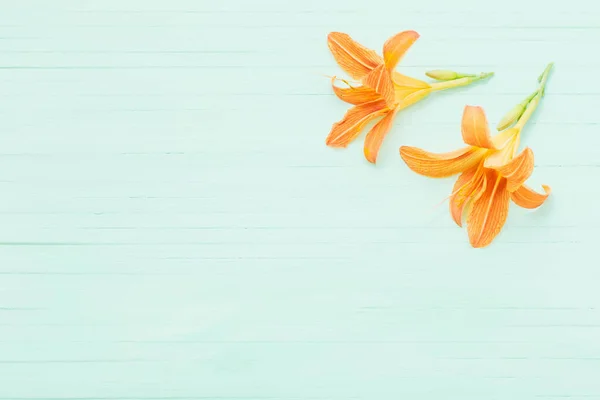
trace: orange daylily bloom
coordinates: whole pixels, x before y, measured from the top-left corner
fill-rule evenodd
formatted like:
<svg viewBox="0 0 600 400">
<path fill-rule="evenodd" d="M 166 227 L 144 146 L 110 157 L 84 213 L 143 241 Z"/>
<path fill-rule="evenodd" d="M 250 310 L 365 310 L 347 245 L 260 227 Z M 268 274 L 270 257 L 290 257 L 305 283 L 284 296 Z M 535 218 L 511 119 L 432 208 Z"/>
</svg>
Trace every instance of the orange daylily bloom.
<svg viewBox="0 0 600 400">
<path fill-rule="evenodd" d="M 550 187 L 543 185 L 544 194 L 539 194 L 524 184 L 532 173 L 534 165 L 533 153 L 529 147 L 516 156 L 519 144 L 522 125 L 518 124 L 514 127 L 501 132 L 494 137 L 490 136 L 487 119 L 481 107 L 467 106 L 464 111 L 462 121 L 462 137 L 467 146 L 453 152 L 439 154 L 427 152 L 418 148 L 405 146 L 400 148 L 400 154 L 410 169 L 422 175 L 437 178 L 448 177 L 460 173 L 450 198 L 450 213 L 457 226 L 462 226 L 463 214 L 466 214 L 467 228 L 470 242 L 473 247 L 484 247 L 490 244 L 501 230 L 507 218 L 510 200 L 522 207 L 532 209 L 542 205 L 550 193 Z"/>
<path fill-rule="evenodd" d="M 338 87 L 333 83 L 337 78 L 332 79 L 333 90 L 337 97 L 346 102 L 354 105 L 345 115 L 342 120 L 334 124 L 326 140 L 327 145 L 333 147 L 345 147 L 357 137 L 367 124 L 380 117 L 384 117 L 367 133 L 364 146 L 365 157 L 370 163 L 375 163 L 381 145 L 385 136 L 391 127 L 397 112 L 419 101 L 434 91 L 466 85 L 474 81 L 492 75 L 487 73 L 480 76 L 471 75 L 447 82 L 431 84 L 398 73 L 394 70 L 404 54 L 419 37 L 416 31 L 404 31 L 393 36 L 386 41 L 383 47 L 383 57 L 354 41 L 349 35 L 338 32 L 329 33 L 328 45 L 336 61 L 348 75 L 363 84 L 354 86 L 343 80 L 347 84 L 347 88 Z"/>
</svg>

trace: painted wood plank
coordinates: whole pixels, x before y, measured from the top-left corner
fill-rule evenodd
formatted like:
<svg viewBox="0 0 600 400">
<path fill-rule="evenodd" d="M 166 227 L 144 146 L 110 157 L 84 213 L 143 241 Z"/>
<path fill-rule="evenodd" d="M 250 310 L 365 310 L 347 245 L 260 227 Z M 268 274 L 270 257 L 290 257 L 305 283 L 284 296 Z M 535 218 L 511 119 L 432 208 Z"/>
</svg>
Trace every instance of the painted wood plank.
<svg viewBox="0 0 600 400">
<path fill-rule="evenodd" d="M 599 60 L 595 50 L 600 34 L 600 8 L 586 0 L 552 4 L 511 0 L 495 4 L 472 0 L 403 2 L 233 0 L 218 2 L 188 0 L 18 1 L 0 2 L 0 399 L 106 399 L 471 399 L 600 398 L 599 365 L 600 304 L 596 250 L 600 217 L 596 207 L 600 174 Z M 534 89 L 536 77 L 550 60 L 556 63 L 543 104 L 524 132 L 523 142 L 535 150 L 536 166 L 531 185 L 549 184 L 554 191 L 546 206 L 533 212 L 512 207 L 504 230 L 492 246 L 482 251 L 469 248 L 465 231 L 454 226 L 443 202 L 454 182 L 428 179 L 410 173 L 398 157 L 398 146 L 408 144 L 443 152 L 460 146 L 460 117 L 465 104 L 484 105 L 492 123 Z M 325 39 L 330 30 L 344 31 L 377 50 L 388 36 L 403 29 L 416 29 L 422 36 L 400 64 L 403 72 L 419 78 L 429 69 L 448 67 L 471 72 L 496 71 L 493 80 L 451 92 L 439 93 L 400 114 L 382 149 L 377 167 L 363 161 L 361 139 L 341 152 L 326 147 L 323 138 L 347 108 L 331 94 L 327 75 L 342 74 L 328 52 Z"/>
</svg>

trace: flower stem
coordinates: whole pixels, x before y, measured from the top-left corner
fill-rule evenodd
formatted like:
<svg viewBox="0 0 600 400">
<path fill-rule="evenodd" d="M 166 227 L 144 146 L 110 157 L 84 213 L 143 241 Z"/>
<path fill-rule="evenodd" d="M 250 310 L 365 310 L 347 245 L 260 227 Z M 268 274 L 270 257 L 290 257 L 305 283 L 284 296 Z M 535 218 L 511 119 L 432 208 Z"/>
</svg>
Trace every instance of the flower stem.
<svg viewBox="0 0 600 400">
<path fill-rule="evenodd" d="M 545 88 L 550 72 L 553 67 L 554 63 L 549 63 L 542 74 L 539 79 L 540 85 L 539 92 L 540 90 L 541 96 L 543 96 L 545 92 Z"/>
<path fill-rule="evenodd" d="M 538 79 L 540 85 L 537 90 L 521 103 L 527 107 L 517 122 L 515 127 L 521 130 L 531 117 L 538 106 L 540 102 L 542 97 L 544 96 L 546 84 L 551 70 L 553 66 L 553 63 L 549 63 L 542 74 Z"/>
<path fill-rule="evenodd" d="M 530 95 L 522 102 L 519 104 L 522 105 L 523 107 L 527 107 L 527 106 L 539 92 L 539 90 L 536 90 Z"/>
<path fill-rule="evenodd" d="M 515 128 L 519 129 L 519 130 L 523 128 L 533 114 L 539 104 L 541 98 L 539 92 L 537 92 L 534 97 L 529 103 L 527 107 L 515 125 Z"/>
<path fill-rule="evenodd" d="M 452 80 L 440 82 L 432 83 L 431 86 L 432 91 L 438 91 L 456 87 L 465 86 L 477 81 L 490 77 L 495 73 L 490 72 L 488 73 L 482 73 L 478 75 L 474 75 L 470 76 L 463 75 L 464 77 Z"/>
</svg>

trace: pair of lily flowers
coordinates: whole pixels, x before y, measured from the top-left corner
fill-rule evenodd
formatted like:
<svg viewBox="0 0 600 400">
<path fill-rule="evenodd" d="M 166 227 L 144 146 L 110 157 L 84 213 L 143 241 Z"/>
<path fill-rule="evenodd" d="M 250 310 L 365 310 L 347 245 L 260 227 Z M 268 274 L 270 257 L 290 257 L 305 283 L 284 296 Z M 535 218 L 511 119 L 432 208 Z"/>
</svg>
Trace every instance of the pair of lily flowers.
<svg viewBox="0 0 600 400">
<path fill-rule="evenodd" d="M 524 184 L 533 172 L 534 160 L 532 149 L 526 148 L 518 154 L 521 131 L 537 107 L 543 95 L 552 64 L 549 64 L 539 78 L 539 88 L 507 113 L 498 124 L 498 134 L 491 136 L 487 119 L 483 109 L 477 106 L 466 106 L 463 113 L 461 130 L 463 140 L 467 146 L 455 151 L 444 153 L 433 153 L 414 147 L 404 146 L 400 147 L 400 155 L 409 168 L 418 174 L 435 178 L 442 178 L 460 174 L 449 197 L 451 217 L 460 228 L 465 218 L 470 244 L 477 248 L 488 246 L 500 232 L 507 218 L 510 200 L 524 208 L 533 209 L 542 205 L 550 193 L 550 187 L 542 185 L 544 193 L 539 193 Z M 345 147 L 356 138 L 371 121 L 381 118 L 367 133 L 364 145 L 364 155 L 369 162 L 375 163 L 379 149 L 398 112 L 423 99 L 433 92 L 466 85 L 488 77 L 494 73 L 474 75 L 442 70 L 431 71 L 426 74 L 437 82 L 432 84 L 400 74 L 395 69 L 403 55 L 420 36 L 415 31 L 405 31 L 388 38 L 383 47 L 383 57 L 356 42 L 347 34 L 336 32 L 328 34 L 328 45 L 337 63 L 358 85 L 333 77 L 332 82 L 333 91 L 338 98 L 353 105 L 341 121 L 334 124 L 326 140 L 327 145 L 333 147 Z M 342 81 L 347 87 L 335 86 L 336 79 Z"/>
</svg>

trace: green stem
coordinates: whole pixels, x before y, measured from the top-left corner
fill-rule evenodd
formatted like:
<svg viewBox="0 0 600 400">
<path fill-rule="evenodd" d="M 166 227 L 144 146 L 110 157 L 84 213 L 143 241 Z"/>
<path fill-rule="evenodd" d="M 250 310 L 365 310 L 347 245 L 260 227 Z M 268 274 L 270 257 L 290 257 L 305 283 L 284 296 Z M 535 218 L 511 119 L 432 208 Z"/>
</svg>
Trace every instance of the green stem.
<svg viewBox="0 0 600 400">
<path fill-rule="evenodd" d="M 540 77 L 540 86 L 539 90 L 541 94 L 541 96 L 543 96 L 545 92 L 545 88 L 550 72 L 553 67 L 554 63 L 549 63 Z"/>
<path fill-rule="evenodd" d="M 533 99 L 530 101 L 525 110 L 514 127 L 520 130 L 523 128 L 539 105 L 541 97 L 537 92 Z"/>
<path fill-rule="evenodd" d="M 477 81 L 490 77 L 495 73 L 490 72 L 488 73 L 482 73 L 479 75 L 467 76 L 457 79 L 447 81 L 432 83 L 431 85 L 432 91 L 438 91 L 456 87 L 465 86 Z"/>
<path fill-rule="evenodd" d="M 519 104 L 522 105 L 523 107 L 527 107 L 527 106 L 539 92 L 539 89 L 535 91 L 530 95 L 522 102 Z"/>
<path fill-rule="evenodd" d="M 521 130 L 531 117 L 537 108 L 541 100 L 544 95 L 546 84 L 551 70 L 553 66 L 553 63 L 549 63 L 542 74 L 539 78 L 540 85 L 536 91 L 525 100 L 522 104 L 527 106 L 525 110 L 517 122 L 515 127 Z"/>
</svg>

